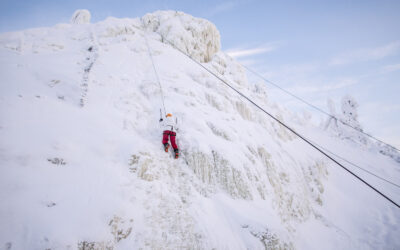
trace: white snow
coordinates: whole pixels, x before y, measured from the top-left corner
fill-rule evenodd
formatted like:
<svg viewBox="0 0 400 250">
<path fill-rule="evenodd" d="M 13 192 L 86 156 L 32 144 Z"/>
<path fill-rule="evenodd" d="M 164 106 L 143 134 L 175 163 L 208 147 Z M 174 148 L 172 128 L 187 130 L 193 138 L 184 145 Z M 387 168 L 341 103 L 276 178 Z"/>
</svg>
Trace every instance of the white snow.
<svg viewBox="0 0 400 250">
<path fill-rule="evenodd" d="M 358 120 L 358 110 L 357 112 L 358 105 L 357 101 L 352 97 L 347 95 L 342 98 L 341 103 L 341 113 L 337 113 L 336 111 L 334 102 L 332 100 L 328 100 L 328 107 L 332 116 L 328 117 L 324 125 L 324 129 L 333 135 L 334 135 L 343 139 L 350 140 L 355 143 L 367 150 L 378 152 L 384 155 L 386 155 L 392 158 L 400 164 L 400 154 L 397 150 L 390 146 L 376 140 L 370 139 L 367 133 L 361 133 L 357 131 L 363 132 L 362 127 Z"/>
<path fill-rule="evenodd" d="M 215 25 L 205 19 L 195 18 L 182 12 L 176 11 L 158 11 L 158 12 L 146 14 L 141 19 L 146 30 L 150 30 L 161 35 L 162 42 L 171 43 L 176 47 L 185 52 L 192 57 L 201 62 L 208 62 L 212 59 L 213 55 L 220 50 L 220 35 Z"/>
<path fill-rule="evenodd" d="M 313 141 L 341 156 L 398 184 L 400 179 L 399 162 L 355 141 L 340 137 L 310 123 L 308 119 L 289 112 L 268 100 L 265 85 L 247 81 L 246 73 L 240 65 L 220 50 L 219 31 L 209 22 L 180 12 L 160 11 L 135 19 L 109 18 L 102 22 L 84 25 L 59 24 L 53 27 L 0 34 L 0 249 L 7 249 L 222 249 L 400 249 L 400 210 L 317 152 L 283 127 L 270 119 L 170 45 L 166 39 L 201 62 L 246 95 Z M 162 84 L 166 110 L 178 117 L 179 129 L 177 137 L 182 156 L 177 160 L 162 150 L 161 129 L 158 123 L 161 105 L 161 94 L 145 42 L 146 37 Z M 352 166 L 348 167 L 399 203 L 400 189 L 373 177 Z"/>
<path fill-rule="evenodd" d="M 80 9 L 75 11 L 71 18 L 71 23 L 74 24 L 83 24 L 90 23 L 91 15 L 89 11 L 85 9 Z"/>
</svg>

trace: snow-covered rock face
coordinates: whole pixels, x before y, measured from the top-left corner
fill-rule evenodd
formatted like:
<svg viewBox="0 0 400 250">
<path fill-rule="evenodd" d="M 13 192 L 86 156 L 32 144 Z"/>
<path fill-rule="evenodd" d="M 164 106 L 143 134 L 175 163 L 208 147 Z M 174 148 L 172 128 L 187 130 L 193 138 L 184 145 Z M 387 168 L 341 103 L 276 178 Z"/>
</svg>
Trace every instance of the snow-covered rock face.
<svg viewBox="0 0 400 250">
<path fill-rule="evenodd" d="M 220 50 L 220 34 L 214 24 L 204 19 L 196 18 L 182 12 L 174 11 L 159 11 L 154 13 L 148 14 L 142 17 L 142 21 L 146 29 L 159 33 L 165 41 L 165 43 L 171 43 L 178 48 L 184 51 L 189 55 L 201 62 L 206 62 L 210 61 L 214 54 Z"/>
<path fill-rule="evenodd" d="M 283 121 L 292 122 L 292 116 L 279 106 L 269 102 L 265 85 L 248 81 L 243 67 L 219 50 L 219 34 L 212 23 L 178 12 L 158 12 L 134 19 L 109 18 L 99 23 L 84 25 L 63 25 L 0 35 L 0 229 L 0 248 L 11 249 L 176 249 L 325 249 L 384 248 L 385 244 L 398 249 L 399 213 L 358 185 L 353 187 L 355 180 L 335 168 L 319 154 L 237 95 L 218 80 L 167 43 L 164 37 L 199 61 L 206 67 Z M 297 127 L 305 134 L 328 140 L 349 155 L 363 155 L 362 162 L 376 162 L 375 166 L 385 166 L 386 175 L 400 176 L 393 168 L 394 163 L 331 138 L 304 121 Z M 166 110 L 178 118 L 177 142 L 182 156 L 177 160 L 164 151 L 161 142 L 162 131 L 158 122 L 162 105 L 161 94 L 165 99 Z M 149 55 L 153 57 L 162 87 L 161 91 Z"/>
<path fill-rule="evenodd" d="M 90 23 L 91 15 L 89 11 L 85 9 L 80 9 L 82 10 L 76 10 L 72 16 L 71 19 L 71 23 L 74 24 L 85 24 Z"/>
</svg>

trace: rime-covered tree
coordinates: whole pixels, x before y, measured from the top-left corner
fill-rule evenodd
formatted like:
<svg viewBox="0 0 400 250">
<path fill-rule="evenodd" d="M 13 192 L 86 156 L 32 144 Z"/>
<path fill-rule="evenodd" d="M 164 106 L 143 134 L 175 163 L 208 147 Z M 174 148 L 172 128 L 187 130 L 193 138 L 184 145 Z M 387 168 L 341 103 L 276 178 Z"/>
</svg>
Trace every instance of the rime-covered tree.
<svg viewBox="0 0 400 250">
<path fill-rule="evenodd" d="M 362 130 L 360 124 L 358 120 L 358 114 L 357 110 L 358 106 L 359 106 L 357 102 L 352 96 L 348 95 L 347 95 L 342 98 L 341 108 L 342 110 L 341 116 L 340 118 L 342 122 L 347 124 L 359 130 Z"/>
<path fill-rule="evenodd" d="M 324 126 L 326 130 L 329 130 L 335 133 L 340 137 L 350 139 L 359 143 L 366 144 L 367 142 L 365 136 L 361 133 L 355 130 L 363 131 L 358 120 L 358 113 L 357 109 L 359 106 L 356 100 L 350 95 L 347 95 L 342 98 L 341 103 L 341 111 L 336 113 L 335 107 L 335 103 L 329 98 L 328 103 L 329 112 L 332 116 L 328 118 Z"/>
<path fill-rule="evenodd" d="M 81 24 L 90 23 L 91 15 L 89 11 L 85 9 L 80 9 L 75 11 L 71 18 L 71 23 L 74 24 Z"/>
<path fill-rule="evenodd" d="M 338 125 L 337 118 L 338 116 L 336 112 L 335 105 L 334 101 L 332 99 L 328 99 L 327 101 L 327 105 L 329 109 L 329 112 L 332 116 L 328 118 L 326 122 L 325 123 L 325 127 L 324 125 L 325 130 L 329 129 L 337 131 L 338 129 Z"/>
</svg>

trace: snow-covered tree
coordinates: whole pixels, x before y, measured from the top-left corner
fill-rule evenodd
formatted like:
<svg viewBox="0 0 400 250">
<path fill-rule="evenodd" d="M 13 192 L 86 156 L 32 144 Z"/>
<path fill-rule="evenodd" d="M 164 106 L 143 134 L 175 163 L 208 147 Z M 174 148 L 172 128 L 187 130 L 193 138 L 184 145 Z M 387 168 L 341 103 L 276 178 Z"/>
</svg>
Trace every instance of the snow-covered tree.
<svg viewBox="0 0 400 250">
<path fill-rule="evenodd" d="M 328 99 L 327 104 L 329 112 L 332 116 L 327 119 L 324 125 L 324 129 L 330 131 L 340 137 L 344 139 L 348 139 L 359 144 L 366 146 L 384 155 L 386 155 L 392 158 L 398 162 L 400 162 L 400 154 L 392 147 L 381 143 L 374 140 L 370 140 L 365 134 L 361 133 L 363 131 L 361 126 L 358 120 L 358 110 L 359 105 L 357 101 L 351 95 L 347 95 L 342 98 L 341 103 L 341 112 L 337 113 L 335 108 L 335 104 L 333 100 Z"/>
<path fill-rule="evenodd" d="M 329 110 L 329 112 L 332 116 L 333 117 L 329 117 L 325 123 L 325 125 L 324 127 L 326 131 L 328 129 L 336 131 L 338 130 L 338 123 L 336 118 L 338 117 L 337 113 L 336 112 L 335 105 L 332 99 L 328 99 L 327 101 L 327 105 Z"/>
<path fill-rule="evenodd" d="M 359 106 L 357 102 L 352 96 L 348 95 L 347 95 L 342 98 L 342 106 L 341 104 L 342 113 L 340 119 L 345 123 L 357 129 L 361 130 L 361 128 L 360 124 L 358 120 L 358 114 L 357 110 L 358 106 Z"/>
<path fill-rule="evenodd" d="M 81 24 L 90 23 L 91 15 L 89 11 L 85 9 L 80 9 L 75 11 L 71 18 L 71 23 L 74 24 Z"/>
<path fill-rule="evenodd" d="M 334 100 L 328 99 L 327 103 L 329 112 L 332 116 L 328 118 L 325 124 L 324 128 L 338 132 L 340 134 L 349 134 L 344 132 L 347 131 L 350 133 L 355 132 L 351 127 L 356 129 L 362 131 L 361 126 L 358 120 L 358 113 L 357 109 L 359 105 L 355 99 L 351 95 L 347 95 L 342 98 L 341 103 L 341 112 L 339 113 L 336 112 Z"/>
<path fill-rule="evenodd" d="M 350 139 L 358 144 L 367 145 L 368 142 L 364 134 L 360 133 L 362 130 L 361 126 L 358 120 L 358 113 L 357 109 L 359 106 L 355 98 L 349 95 L 345 95 L 341 101 L 341 111 L 336 113 L 335 104 L 331 99 L 328 100 L 328 104 L 329 112 L 332 116 L 328 118 L 325 124 L 324 128 L 331 131 L 341 138 Z"/>
</svg>

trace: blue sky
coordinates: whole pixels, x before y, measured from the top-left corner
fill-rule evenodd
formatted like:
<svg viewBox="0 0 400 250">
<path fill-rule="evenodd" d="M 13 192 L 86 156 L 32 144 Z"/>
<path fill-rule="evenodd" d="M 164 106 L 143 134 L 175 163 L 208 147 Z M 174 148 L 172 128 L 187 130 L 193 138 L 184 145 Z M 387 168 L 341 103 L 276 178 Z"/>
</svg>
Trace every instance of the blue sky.
<svg viewBox="0 0 400 250">
<path fill-rule="evenodd" d="M 122 17 L 139 17 L 149 12 L 168 9 L 183 11 L 193 16 L 208 19 L 216 25 L 221 34 L 222 49 L 228 52 L 244 64 L 254 69 L 268 78 L 323 109 L 327 110 L 326 102 L 329 97 L 335 101 L 338 109 L 342 95 L 351 94 L 359 103 L 359 118 L 365 130 L 386 141 L 400 148 L 400 1 L 306 1 L 257 1 L 253 0 L 223 1 L 147 1 L 125 0 L 105 1 L 101 0 L 61 1 L 53 0 L 21 1 L 0 0 L 0 32 L 11 31 L 35 27 L 50 26 L 63 22 L 68 22 L 75 9 L 88 9 L 92 15 L 92 22 L 104 20 L 107 16 Z M 271 86 L 270 98 L 290 108 L 301 106 L 298 102 L 276 91 Z"/>
</svg>

